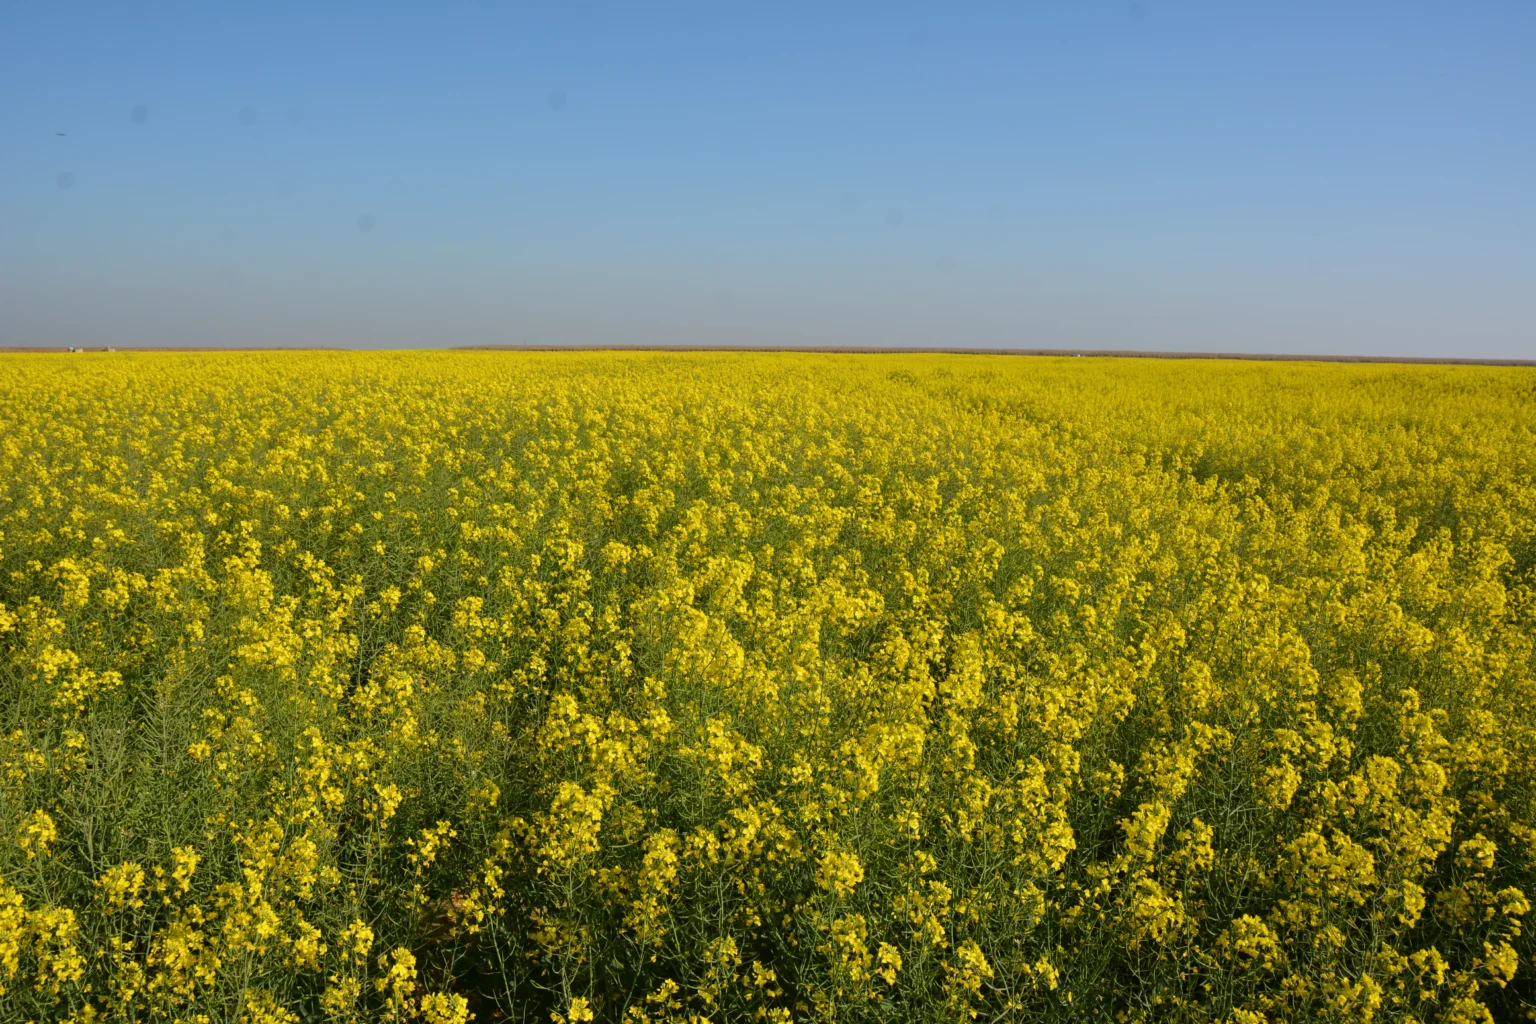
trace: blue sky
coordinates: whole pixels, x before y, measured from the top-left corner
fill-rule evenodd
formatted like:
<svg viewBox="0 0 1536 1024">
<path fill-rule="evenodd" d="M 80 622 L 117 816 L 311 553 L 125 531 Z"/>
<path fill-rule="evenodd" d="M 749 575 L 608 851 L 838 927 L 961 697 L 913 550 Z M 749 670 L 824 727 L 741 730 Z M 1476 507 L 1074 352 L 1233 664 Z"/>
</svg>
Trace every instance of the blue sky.
<svg viewBox="0 0 1536 1024">
<path fill-rule="evenodd" d="M 1536 357 L 1536 3 L 958 3 L 292 4 L 10 3 L 0 21 L 0 345 L 323 345 L 413 347 L 486 343 L 992 346 Z"/>
</svg>

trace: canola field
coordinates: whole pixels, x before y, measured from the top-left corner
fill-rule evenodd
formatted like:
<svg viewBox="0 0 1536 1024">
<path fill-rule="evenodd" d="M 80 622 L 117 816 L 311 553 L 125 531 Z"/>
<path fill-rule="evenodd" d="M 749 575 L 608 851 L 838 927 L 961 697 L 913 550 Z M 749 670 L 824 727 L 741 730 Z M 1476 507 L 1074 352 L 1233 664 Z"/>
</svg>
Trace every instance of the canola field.
<svg viewBox="0 0 1536 1024">
<path fill-rule="evenodd" d="M 1527 369 L 953 356 L 441 353 L 119 354 L 0 359 L 0 1022 L 543 1022 L 912 1021 L 1470 1022 L 1536 1019 L 1536 768 L 1536 373 Z"/>
</svg>

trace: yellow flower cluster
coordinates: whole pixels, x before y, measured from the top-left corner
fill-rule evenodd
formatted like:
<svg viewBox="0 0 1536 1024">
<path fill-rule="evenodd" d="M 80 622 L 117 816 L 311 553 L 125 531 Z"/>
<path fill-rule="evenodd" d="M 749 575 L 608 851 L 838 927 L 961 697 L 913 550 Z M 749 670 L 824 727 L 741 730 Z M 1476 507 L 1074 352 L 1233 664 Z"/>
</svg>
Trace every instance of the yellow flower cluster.
<svg viewBox="0 0 1536 1024">
<path fill-rule="evenodd" d="M 0 361 L 0 1022 L 589 1021 L 670 1024 L 735 1021 L 1536 1021 L 1536 946 L 1525 923 L 1536 878 L 1536 393 L 1529 370 L 988 357 L 611 354 L 123 354 L 87 360 L 21 355 Z"/>
</svg>

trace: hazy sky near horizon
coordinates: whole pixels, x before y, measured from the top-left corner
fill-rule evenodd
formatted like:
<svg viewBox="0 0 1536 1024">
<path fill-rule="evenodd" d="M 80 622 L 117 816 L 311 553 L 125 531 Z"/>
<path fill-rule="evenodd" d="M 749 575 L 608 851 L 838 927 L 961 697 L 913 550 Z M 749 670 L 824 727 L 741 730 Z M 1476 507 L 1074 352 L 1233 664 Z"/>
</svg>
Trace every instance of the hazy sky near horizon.
<svg viewBox="0 0 1536 1024">
<path fill-rule="evenodd" d="M 1536 2 L 980 3 L 198 4 L 7 2 L 0 11 L 0 345 L 188 345 L 731 344 L 1064 347 L 1536 358 Z"/>
</svg>

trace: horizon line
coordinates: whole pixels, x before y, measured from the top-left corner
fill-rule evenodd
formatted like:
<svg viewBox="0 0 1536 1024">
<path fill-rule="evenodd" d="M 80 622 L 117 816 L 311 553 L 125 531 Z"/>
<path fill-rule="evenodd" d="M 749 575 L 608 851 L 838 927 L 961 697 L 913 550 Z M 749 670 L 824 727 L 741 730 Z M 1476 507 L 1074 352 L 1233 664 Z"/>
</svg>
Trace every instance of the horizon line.
<svg viewBox="0 0 1536 1024">
<path fill-rule="evenodd" d="M 1086 349 L 852 346 L 656 345 L 597 344 L 587 345 L 523 344 L 449 346 L 442 348 L 351 348 L 336 346 L 0 346 L 0 354 L 62 354 L 257 352 L 449 352 L 486 351 L 551 352 L 598 352 L 761 353 L 876 355 L 989 355 L 1016 356 L 1234 360 L 1285 362 L 1309 362 L 1536 367 L 1536 359 L 1330 354 L 1310 354 Z"/>
</svg>

